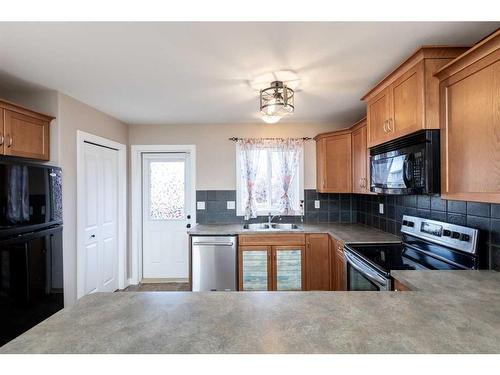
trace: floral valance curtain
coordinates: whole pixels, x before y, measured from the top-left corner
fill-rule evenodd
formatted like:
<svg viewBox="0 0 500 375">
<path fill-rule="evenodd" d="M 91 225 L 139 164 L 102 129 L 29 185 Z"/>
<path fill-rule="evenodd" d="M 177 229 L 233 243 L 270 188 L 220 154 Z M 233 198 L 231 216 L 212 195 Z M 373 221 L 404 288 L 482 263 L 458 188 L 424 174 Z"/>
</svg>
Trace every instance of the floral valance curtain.
<svg viewBox="0 0 500 375">
<path fill-rule="evenodd" d="M 294 215 L 301 209 L 295 203 L 297 200 L 294 194 L 298 194 L 292 187 L 298 177 L 299 164 L 303 150 L 303 139 L 287 138 L 265 139 L 249 138 L 247 139 L 239 139 L 237 145 L 240 155 L 240 171 L 244 184 L 243 189 L 246 189 L 244 196 L 246 197 L 244 204 L 245 219 L 253 218 L 257 217 L 257 206 L 255 190 L 255 181 L 259 168 L 259 161 L 261 154 L 264 150 L 272 151 L 272 167 L 273 175 L 276 176 L 279 182 L 279 194 L 278 212 L 283 215 Z"/>
</svg>

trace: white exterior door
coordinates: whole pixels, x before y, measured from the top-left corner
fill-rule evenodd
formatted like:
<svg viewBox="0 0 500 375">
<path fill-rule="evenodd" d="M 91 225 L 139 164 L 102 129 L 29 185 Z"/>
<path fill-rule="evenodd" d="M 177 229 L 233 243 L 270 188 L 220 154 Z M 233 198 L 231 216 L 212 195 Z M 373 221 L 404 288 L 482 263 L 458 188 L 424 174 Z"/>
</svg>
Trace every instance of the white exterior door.
<svg viewBox="0 0 500 375">
<path fill-rule="evenodd" d="M 143 279 L 160 279 L 183 280 L 188 279 L 188 239 L 186 226 L 190 223 L 192 203 L 190 167 L 190 158 L 188 153 L 144 153 L 143 158 L 143 206 Z"/>
<path fill-rule="evenodd" d="M 83 235 L 84 241 L 84 295 L 96 292 L 111 292 L 118 289 L 118 188 L 118 151 L 85 142 L 84 147 L 84 231 Z"/>
</svg>

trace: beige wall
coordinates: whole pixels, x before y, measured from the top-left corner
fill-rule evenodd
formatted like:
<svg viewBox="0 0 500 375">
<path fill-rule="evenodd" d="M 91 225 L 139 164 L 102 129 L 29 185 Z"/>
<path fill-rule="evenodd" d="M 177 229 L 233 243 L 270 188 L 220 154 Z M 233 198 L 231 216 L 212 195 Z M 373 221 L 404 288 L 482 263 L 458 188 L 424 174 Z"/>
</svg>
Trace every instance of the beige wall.
<svg viewBox="0 0 500 375">
<path fill-rule="evenodd" d="M 280 124 L 269 125 L 261 123 L 255 124 L 204 124 L 188 125 L 184 124 L 174 125 L 129 125 L 129 145 L 150 144 L 195 144 L 197 151 L 197 190 L 232 190 L 236 188 L 235 159 L 235 143 L 227 139 L 231 137 L 313 137 L 319 133 L 328 131 L 341 127 L 330 124 Z M 304 165 L 304 189 L 312 189 L 316 186 L 315 153 L 315 141 L 308 141 L 305 146 Z"/>
<path fill-rule="evenodd" d="M 71 305 L 76 301 L 77 291 L 76 279 L 77 275 L 76 254 L 76 161 L 77 157 L 76 150 L 76 131 L 80 130 L 124 144 L 128 144 L 128 134 L 127 125 L 114 118 L 99 111 L 66 95 L 59 94 L 59 104 L 58 119 L 60 127 L 60 165 L 63 172 L 63 219 L 64 223 L 63 240 L 65 305 Z"/>
</svg>

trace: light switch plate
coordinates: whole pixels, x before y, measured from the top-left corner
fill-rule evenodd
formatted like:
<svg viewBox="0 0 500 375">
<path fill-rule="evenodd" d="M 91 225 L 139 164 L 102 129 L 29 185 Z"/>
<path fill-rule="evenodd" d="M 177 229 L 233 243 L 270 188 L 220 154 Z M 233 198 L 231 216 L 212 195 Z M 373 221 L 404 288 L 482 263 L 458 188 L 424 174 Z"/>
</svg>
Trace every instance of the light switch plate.
<svg viewBox="0 0 500 375">
<path fill-rule="evenodd" d="M 385 204 L 381 203 L 379 205 L 379 214 L 384 214 L 384 205 Z"/>
<path fill-rule="evenodd" d="M 234 210 L 235 208 L 235 201 L 227 201 L 227 209 L 230 210 Z"/>
<path fill-rule="evenodd" d="M 320 202 L 319 200 L 315 200 L 314 203 L 314 205 L 315 209 L 319 209 L 320 207 Z"/>
<path fill-rule="evenodd" d="M 197 210 L 205 210 L 205 202 L 203 201 L 198 201 L 197 204 Z"/>
</svg>

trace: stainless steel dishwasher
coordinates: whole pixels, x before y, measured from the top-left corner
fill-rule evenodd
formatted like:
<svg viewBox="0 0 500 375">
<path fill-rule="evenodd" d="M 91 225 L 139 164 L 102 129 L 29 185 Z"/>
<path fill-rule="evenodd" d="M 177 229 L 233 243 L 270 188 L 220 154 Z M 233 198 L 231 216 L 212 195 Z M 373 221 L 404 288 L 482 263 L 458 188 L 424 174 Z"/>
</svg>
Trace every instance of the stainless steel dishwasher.
<svg viewBox="0 0 500 375">
<path fill-rule="evenodd" d="M 237 236 L 195 236 L 191 237 L 192 245 L 192 291 L 237 291 L 236 281 L 237 263 Z"/>
</svg>

